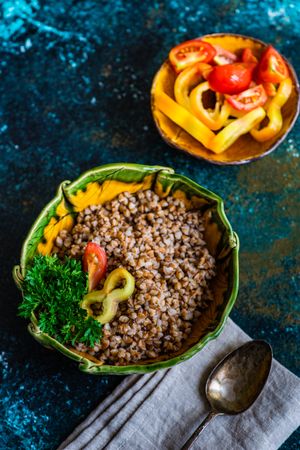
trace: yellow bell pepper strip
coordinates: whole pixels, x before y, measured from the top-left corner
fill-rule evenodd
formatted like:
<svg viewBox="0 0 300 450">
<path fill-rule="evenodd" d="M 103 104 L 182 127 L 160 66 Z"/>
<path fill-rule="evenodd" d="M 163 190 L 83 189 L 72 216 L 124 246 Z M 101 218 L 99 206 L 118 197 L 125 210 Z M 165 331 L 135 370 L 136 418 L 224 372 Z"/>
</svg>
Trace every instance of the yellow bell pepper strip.
<svg viewBox="0 0 300 450">
<path fill-rule="evenodd" d="M 157 108 L 178 125 L 200 142 L 207 148 L 215 153 L 222 153 L 240 136 L 247 133 L 259 123 L 262 121 L 266 114 L 265 110 L 261 107 L 251 111 L 228 125 L 217 134 L 213 133 L 210 129 L 192 114 L 180 105 L 179 105 L 166 94 L 163 91 L 155 95 L 155 101 Z"/>
<path fill-rule="evenodd" d="M 268 140 L 272 138 L 277 134 L 278 134 L 282 127 L 283 120 L 281 112 L 281 109 L 287 101 L 291 94 L 292 90 L 292 82 L 291 78 L 287 78 L 280 83 L 278 90 L 276 94 L 270 102 L 267 111 L 267 115 L 269 122 L 265 127 L 259 130 L 255 128 L 250 132 L 253 138 L 259 142 L 263 142 Z"/>
<path fill-rule="evenodd" d="M 88 313 L 88 316 L 93 316 L 96 320 L 102 324 L 108 323 L 113 319 L 117 312 L 119 303 L 128 299 L 133 294 L 135 286 L 135 281 L 132 275 L 124 268 L 118 268 L 111 272 L 106 279 L 102 290 L 94 291 L 85 295 L 81 304 L 81 308 L 85 309 Z M 101 314 L 95 316 L 91 304 L 102 304 L 102 310 Z M 120 288 L 119 286 L 123 284 Z"/>
<path fill-rule="evenodd" d="M 235 109 L 230 105 L 230 112 L 229 116 L 224 125 L 225 127 L 236 120 L 236 118 L 239 118 L 244 117 L 247 112 L 243 111 L 239 111 Z"/>
<path fill-rule="evenodd" d="M 214 138 L 210 144 L 210 148 L 216 153 L 222 153 L 229 147 L 242 135 L 247 133 L 253 129 L 257 125 L 262 121 L 266 114 L 266 113 L 263 107 L 259 107 L 249 112 L 242 117 L 236 120 L 228 125 L 219 132 Z"/>
<path fill-rule="evenodd" d="M 230 114 L 231 108 L 227 102 L 222 102 L 222 98 L 220 94 L 216 92 L 216 101 L 214 109 L 204 107 L 202 97 L 204 92 L 209 91 L 210 87 L 208 82 L 204 82 L 199 85 L 195 87 L 192 91 L 190 95 L 190 103 L 192 112 L 206 125 L 212 130 L 218 130 L 223 127 Z"/>
<path fill-rule="evenodd" d="M 230 112 L 229 116 L 231 116 L 235 118 L 240 118 L 245 116 L 246 112 L 244 111 L 239 111 L 234 108 L 231 105 L 230 107 Z"/>
<path fill-rule="evenodd" d="M 232 117 L 228 118 L 225 122 L 224 127 L 225 127 L 232 123 L 237 119 L 235 118 Z"/>
<path fill-rule="evenodd" d="M 212 69 L 211 65 L 204 63 L 199 63 L 187 68 L 180 73 L 177 77 L 175 81 L 174 88 L 174 93 L 176 101 L 181 105 L 190 111 L 190 106 L 189 95 L 192 88 L 202 81 L 204 73 L 205 74 Z"/>
<path fill-rule="evenodd" d="M 179 126 L 201 143 L 206 147 L 209 148 L 210 142 L 216 136 L 213 132 L 190 112 L 185 108 L 174 101 L 173 99 L 163 92 L 155 93 L 155 103 L 156 107 L 170 119 Z"/>
</svg>

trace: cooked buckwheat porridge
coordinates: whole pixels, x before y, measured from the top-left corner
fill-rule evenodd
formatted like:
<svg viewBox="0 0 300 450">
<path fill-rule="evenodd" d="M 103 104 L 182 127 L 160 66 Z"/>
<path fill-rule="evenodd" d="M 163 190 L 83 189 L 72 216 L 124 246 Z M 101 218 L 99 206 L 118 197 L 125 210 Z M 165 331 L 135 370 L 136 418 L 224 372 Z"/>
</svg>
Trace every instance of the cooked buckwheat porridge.
<svg viewBox="0 0 300 450">
<path fill-rule="evenodd" d="M 108 260 L 108 273 L 119 267 L 124 267 L 135 277 L 135 292 L 127 301 L 120 303 L 118 311 L 111 323 L 103 325 L 103 339 L 91 349 L 81 344 L 77 344 L 76 349 L 82 352 L 87 352 L 107 364 L 124 365 L 147 359 L 151 359 L 178 351 L 191 332 L 193 324 L 212 300 L 212 293 L 208 284 L 215 274 L 215 261 L 208 251 L 203 236 L 204 226 L 201 211 L 187 210 L 182 201 L 171 196 L 162 199 L 150 189 L 133 194 L 125 192 L 103 205 L 93 205 L 78 214 L 77 222 L 71 231 L 62 230 L 56 240 L 53 252 L 62 257 L 82 258 L 87 242 L 92 241 L 98 243 L 105 249 Z"/>
</svg>

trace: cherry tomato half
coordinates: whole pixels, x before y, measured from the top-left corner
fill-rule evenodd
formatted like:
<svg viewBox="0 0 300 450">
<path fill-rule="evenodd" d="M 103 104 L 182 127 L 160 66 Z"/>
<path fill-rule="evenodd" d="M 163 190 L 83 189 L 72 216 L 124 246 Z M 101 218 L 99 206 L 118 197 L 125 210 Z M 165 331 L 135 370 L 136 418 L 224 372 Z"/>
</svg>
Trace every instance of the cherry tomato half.
<svg viewBox="0 0 300 450">
<path fill-rule="evenodd" d="M 93 242 L 89 242 L 86 247 L 83 257 L 83 270 L 88 273 L 88 280 L 89 292 L 95 289 L 98 285 L 100 281 L 105 275 L 107 267 L 107 257 L 104 249 L 98 244 Z"/>
<path fill-rule="evenodd" d="M 213 46 L 199 39 L 195 39 L 181 43 L 175 47 L 170 51 L 169 56 L 170 61 L 176 72 L 179 72 L 192 64 L 199 62 L 207 63 L 211 61 L 215 55 L 216 51 Z"/>
<path fill-rule="evenodd" d="M 252 63 L 256 64 L 258 63 L 258 59 L 255 56 L 250 48 L 246 48 L 243 50 L 242 57 L 242 61 L 246 63 Z"/>
<path fill-rule="evenodd" d="M 280 54 L 271 46 L 269 46 L 262 55 L 258 68 L 258 78 L 260 82 L 265 82 L 278 83 L 289 77 L 289 72 L 286 64 Z"/>
<path fill-rule="evenodd" d="M 251 82 L 252 78 L 252 73 L 255 65 L 251 63 L 233 63 L 214 67 L 210 73 L 208 79 L 211 89 L 217 92 L 225 94 L 237 94 L 243 91 L 248 88 Z"/>
<path fill-rule="evenodd" d="M 259 85 L 244 91 L 237 95 L 226 96 L 226 99 L 231 106 L 235 109 L 239 111 L 243 111 L 247 112 L 259 107 L 263 105 L 267 100 L 267 95 L 262 85 Z"/>
<path fill-rule="evenodd" d="M 264 84 L 263 82 L 263 86 L 268 96 L 274 97 L 276 95 L 277 91 L 277 85 L 274 83 L 269 82 L 265 82 Z"/>
<path fill-rule="evenodd" d="M 217 52 L 215 57 L 214 58 L 214 62 L 219 65 L 231 64 L 237 61 L 237 56 L 233 53 L 229 51 L 218 45 L 214 45 L 214 47 L 216 51 Z"/>
</svg>

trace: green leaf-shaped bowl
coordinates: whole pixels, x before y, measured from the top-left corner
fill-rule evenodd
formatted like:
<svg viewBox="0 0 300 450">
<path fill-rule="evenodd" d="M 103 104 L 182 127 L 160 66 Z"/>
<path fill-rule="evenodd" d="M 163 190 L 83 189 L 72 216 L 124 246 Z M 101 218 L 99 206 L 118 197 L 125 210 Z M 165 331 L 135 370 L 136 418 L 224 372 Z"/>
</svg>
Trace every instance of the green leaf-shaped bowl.
<svg viewBox="0 0 300 450">
<path fill-rule="evenodd" d="M 216 260 L 216 275 L 212 283 L 214 299 L 195 324 L 189 338 L 184 343 L 180 351 L 152 360 L 145 360 L 138 363 L 121 366 L 105 365 L 94 357 L 79 352 L 68 346 L 62 344 L 39 329 L 37 318 L 33 313 L 28 328 L 31 335 L 44 346 L 56 349 L 70 358 L 79 362 L 79 369 L 90 374 L 119 374 L 146 373 L 173 366 L 194 356 L 211 340 L 219 335 L 232 308 L 236 299 L 238 290 L 238 260 L 239 242 L 224 212 L 223 202 L 220 197 L 184 176 L 175 174 L 173 169 L 164 167 L 122 163 L 107 165 L 90 170 L 73 182 L 65 181 L 60 185 L 56 196 L 42 211 L 34 223 L 23 245 L 20 264 L 14 267 L 13 275 L 17 286 L 21 289 L 26 272 L 36 254 L 50 254 L 59 230 L 72 228 L 77 214 L 90 205 L 103 203 L 112 199 L 122 192 L 126 191 L 135 192 L 139 190 L 152 189 L 161 197 L 172 195 L 183 200 L 188 208 L 200 209 L 204 213 L 205 223 L 205 238 L 209 250 Z"/>
</svg>

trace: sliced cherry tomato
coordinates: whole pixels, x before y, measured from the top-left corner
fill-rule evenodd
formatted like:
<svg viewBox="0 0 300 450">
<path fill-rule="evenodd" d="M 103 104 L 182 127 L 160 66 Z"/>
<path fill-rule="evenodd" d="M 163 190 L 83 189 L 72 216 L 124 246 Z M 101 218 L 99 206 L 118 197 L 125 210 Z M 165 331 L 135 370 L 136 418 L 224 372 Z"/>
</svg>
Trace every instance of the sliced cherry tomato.
<svg viewBox="0 0 300 450">
<path fill-rule="evenodd" d="M 277 91 L 277 87 L 275 83 L 267 82 L 266 82 L 262 84 L 268 96 L 273 97 L 276 95 Z"/>
<path fill-rule="evenodd" d="M 286 64 L 280 54 L 271 46 L 269 46 L 262 55 L 258 68 L 258 78 L 261 82 L 265 82 L 278 83 L 284 80 L 289 77 L 289 72 Z"/>
<path fill-rule="evenodd" d="M 213 45 L 217 53 L 213 60 L 216 64 L 221 65 L 229 64 L 233 63 L 237 61 L 237 56 L 233 53 L 229 51 L 218 45 Z"/>
<path fill-rule="evenodd" d="M 209 74 L 208 79 L 211 89 L 217 92 L 225 94 L 237 94 L 243 91 L 248 88 L 251 82 L 252 78 L 252 73 L 255 66 L 253 63 L 234 63 L 232 64 L 228 64 L 221 66 L 215 66 Z"/>
<path fill-rule="evenodd" d="M 189 66 L 195 63 L 200 62 L 208 63 L 212 60 L 216 53 L 216 51 L 213 46 L 199 39 L 195 39 L 181 43 L 175 47 L 170 51 L 169 56 L 170 61 L 176 72 L 179 72 Z"/>
<path fill-rule="evenodd" d="M 243 111 L 248 112 L 261 106 L 267 101 L 267 95 L 262 85 L 259 85 L 244 91 L 237 95 L 226 96 L 226 99 L 231 106 L 235 109 L 239 111 Z"/>
<path fill-rule="evenodd" d="M 253 63 L 257 64 L 258 62 L 258 60 L 254 55 L 251 49 L 250 48 L 246 48 L 243 50 L 242 57 L 242 61 L 246 63 Z"/>
<path fill-rule="evenodd" d="M 89 292 L 95 289 L 98 285 L 100 281 L 105 275 L 107 267 L 107 257 L 104 249 L 98 244 L 93 242 L 89 242 L 86 247 L 83 257 L 83 270 L 88 273 L 88 280 Z"/>
</svg>

